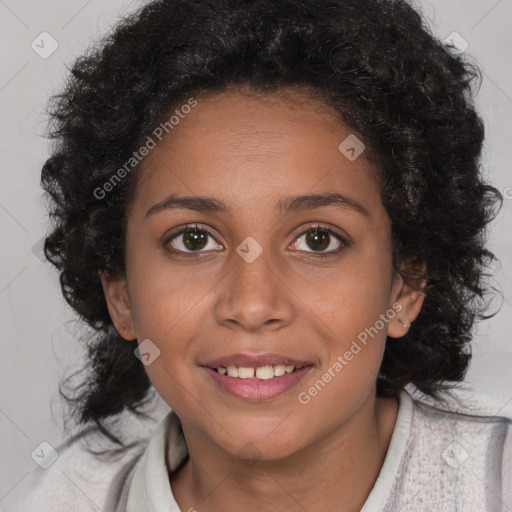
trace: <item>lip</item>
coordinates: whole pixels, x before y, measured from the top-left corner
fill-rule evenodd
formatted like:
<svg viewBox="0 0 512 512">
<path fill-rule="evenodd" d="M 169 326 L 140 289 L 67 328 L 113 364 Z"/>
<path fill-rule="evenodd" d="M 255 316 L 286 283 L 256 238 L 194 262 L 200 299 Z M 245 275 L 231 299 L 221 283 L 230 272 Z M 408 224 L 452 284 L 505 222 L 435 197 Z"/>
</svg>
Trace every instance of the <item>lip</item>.
<svg viewBox="0 0 512 512">
<path fill-rule="evenodd" d="M 292 373 L 288 373 L 282 376 L 273 378 L 268 380 L 244 379 L 229 377 L 226 375 L 222 375 L 212 368 L 204 367 L 206 372 L 220 389 L 237 398 L 255 402 L 272 399 L 297 386 L 304 377 L 313 367 L 311 366 L 305 366 Z"/>
<path fill-rule="evenodd" d="M 269 365 L 277 365 L 294 366 L 297 368 L 314 365 L 311 361 L 304 361 L 298 360 L 282 355 L 274 353 L 253 354 L 243 353 L 237 353 L 212 360 L 201 366 L 213 368 L 232 366 L 255 367 L 253 368 Z"/>
</svg>

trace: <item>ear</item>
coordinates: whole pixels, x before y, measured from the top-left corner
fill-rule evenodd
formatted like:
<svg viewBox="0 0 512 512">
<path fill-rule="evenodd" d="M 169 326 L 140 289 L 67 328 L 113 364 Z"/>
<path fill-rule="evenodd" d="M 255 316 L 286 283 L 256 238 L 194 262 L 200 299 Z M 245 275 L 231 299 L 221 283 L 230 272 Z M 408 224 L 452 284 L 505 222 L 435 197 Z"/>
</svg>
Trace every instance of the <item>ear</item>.
<svg viewBox="0 0 512 512">
<path fill-rule="evenodd" d="M 393 319 L 390 320 L 388 327 L 387 335 L 394 338 L 399 338 L 407 334 L 410 325 L 416 319 L 420 312 L 424 301 L 425 296 L 424 289 L 426 285 L 425 279 L 415 286 L 406 283 L 399 273 L 395 271 L 395 276 L 392 291 L 392 300 L 391 304 L 396 313 Z"/>
<path fill-rule="evenodd" d="M 113 323 L 118 333 L 126 340 L 134 340 L 136 337 L 130 301 L 125 276 L 123 275 L 115 276 L 99 273 L 108 309 Z"/>
</svg>

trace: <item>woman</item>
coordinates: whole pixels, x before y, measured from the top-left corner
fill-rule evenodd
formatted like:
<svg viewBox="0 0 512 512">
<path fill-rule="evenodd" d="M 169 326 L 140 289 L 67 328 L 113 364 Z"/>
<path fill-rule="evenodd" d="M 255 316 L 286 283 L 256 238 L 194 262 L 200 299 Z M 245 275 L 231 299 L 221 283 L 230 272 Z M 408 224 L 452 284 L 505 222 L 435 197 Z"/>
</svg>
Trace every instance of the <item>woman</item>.
<svg viewBox="0 0 512 512">
<path fill-rule="evenodd" d="M 485 231 L 502 199 L 498 191 L 482 180 L 479 159 L 484 135 L 482 121 L 473 108 L 470 87 L 478 71 L 434 38 L 415 11 L 404 1 L 350 0 L 243 0 L 154 0 L 120 24 L 101 46 L 76 62 L 66 88 L 53 105 L 55 149 L 42 170 L 42 185 L 49 195 L 54 226 L 44 245 L 47 257 L 59 270 L 64 298 L 96 332 L 89 346 L 88 381 L 70 401 L 79 424 L 93 426 L 60 448 L 58 461 L 30 482 L 36 489 L 8 510 L 236 511 L 269 511 L 281 508 L 294 511 L 511 510 L 511 415 L 459 384 L 468 368 L 473 324 L 485 314 L 486 268 L 494 257 L 485 246 Z M 130 436 L 130 429 L 110 422 L 127 410 L 139 416 L 153 388 L 172 410 L 149 436 Z M 97 455 L 99 431 L 112 443 Z"/>
</svg>

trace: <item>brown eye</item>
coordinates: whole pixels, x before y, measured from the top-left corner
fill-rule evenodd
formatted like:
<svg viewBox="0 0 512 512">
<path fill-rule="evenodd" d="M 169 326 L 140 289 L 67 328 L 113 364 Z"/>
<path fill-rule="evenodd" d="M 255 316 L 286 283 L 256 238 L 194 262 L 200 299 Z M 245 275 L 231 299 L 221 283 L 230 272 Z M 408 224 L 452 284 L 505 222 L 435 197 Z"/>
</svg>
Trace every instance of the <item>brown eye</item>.
<svg viewBox="0 0 512 512">
<path fill-rule="evenodd" d="M 216 242 L 212 235 L 208 230 L 195 227 L 186 227 L 186 228 L 166 239 L 164 243 L 165 247 L 172 252 L 186 254 L 207 252 L 203 250 L 220 250 L 224 248 Z"/>
<path fill-rule="evenodd" d="M 312 254 L 313 256 L 324 257 L 334 255 L 350 245 L 348 241 L 339 234 L 328 228 L 319 226 L 315 226 L 306 230 L 298 237 L 292 245 L 294 251 L 304 252 Z"/>
</svg>

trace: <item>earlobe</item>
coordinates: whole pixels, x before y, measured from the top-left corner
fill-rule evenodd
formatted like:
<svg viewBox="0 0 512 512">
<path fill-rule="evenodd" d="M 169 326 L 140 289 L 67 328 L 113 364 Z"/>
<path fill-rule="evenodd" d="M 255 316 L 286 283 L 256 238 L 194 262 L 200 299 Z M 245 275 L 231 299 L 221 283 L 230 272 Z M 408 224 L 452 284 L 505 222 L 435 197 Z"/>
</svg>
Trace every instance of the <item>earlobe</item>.
<svg viewBox="0 0 512 512">
<path fill-rule="evenodd" d="M 126 283 L 126 279 L 124 275 L 114 276 L 99 273 L 102 284 L 103 290 L 110 316 L 118 333 L 126 340 L 131 340 L 136 339 L 136 335 L 133 320 L 130 300 Z"/>
</svg>

